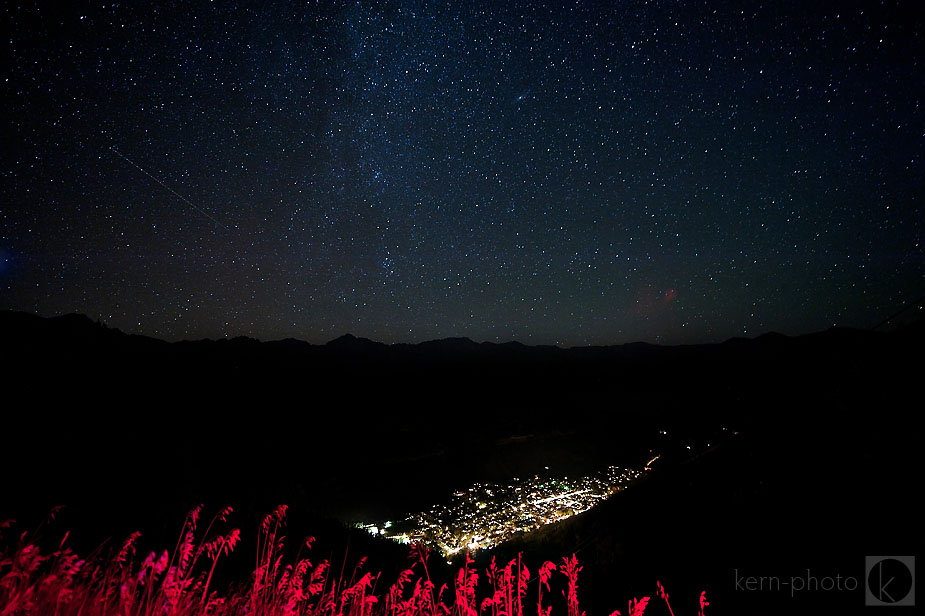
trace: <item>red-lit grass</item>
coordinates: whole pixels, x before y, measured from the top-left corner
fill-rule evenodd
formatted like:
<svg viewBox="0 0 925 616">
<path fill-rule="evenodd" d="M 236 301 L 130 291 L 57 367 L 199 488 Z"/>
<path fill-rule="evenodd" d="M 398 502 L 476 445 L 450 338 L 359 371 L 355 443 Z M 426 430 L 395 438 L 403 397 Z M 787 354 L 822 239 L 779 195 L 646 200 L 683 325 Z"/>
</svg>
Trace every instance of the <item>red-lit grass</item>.
<svg viewBox="0 0 925 616">
<path fill-rule="evenodd" d="M 411 547 L 410 564 L 382 595 L 374 593 L 380 575 L 362 571 L 366 558 L 360 559 L 349 579 L 345 581 L 343 568 L 335 580 L 327 560 L 315 565 L 301 554 L 315 541 L 310 536 L 300 547 L 292 564 L 285 564 L 283 530 L 287 507 L 282 505 L 265 517 L 258 529 L 255 569 L 247 585 L 220 593 L 210 588 L 219 560 L 230 555 L 241 538 L 239 529 L 210 535 L 216 523 L 226 523 L 231 507 L 219 512 L 201 535 L 197 536 L 201 506 L 188 513 L 173 551 L 151 552 L 137 563 L 136 548 L 140 533 L 132 533 L 115 553 L 100 548 L 83 560 L 67 546 L 68 532 L 51 554 L 43 554 L 36 544 L 35 533 L 8 538 L 11 522 L 0 523 L 0 616 L 372 616 L 523 616 L 529 584 L 537 582 L 536 616 L 551 616 L 553 607 L 543 605 L 544 590 L 548 593 L 557 564 L 544 562 L 533 580 L 521 554 L 500 569 L 493 558 L 485 573 L 489 588 L 479 588 L 479 575 L 468 555 L 454 580 L 453 604 L 445 604 L 446 583 L 436 592 L 427 565 L 429 552 L 422 544 Z M 566 579 L 562 593 L 566 605 L 565 616 L 586 616 L 578 606 L 578 575 L 582 568 L 574 554 L 557 567 Z M 627 615 L 643 616 L 650 597 L 630 601 Z M 659 581 L 656 591 L 673 616 L 667 594 Z M 709 604 L 701 592 L 699 616 Z M 478 591 L 488 592 L 479 605 Z M 616 609 L 610 616 L 622 615 Z"/>
</svg>

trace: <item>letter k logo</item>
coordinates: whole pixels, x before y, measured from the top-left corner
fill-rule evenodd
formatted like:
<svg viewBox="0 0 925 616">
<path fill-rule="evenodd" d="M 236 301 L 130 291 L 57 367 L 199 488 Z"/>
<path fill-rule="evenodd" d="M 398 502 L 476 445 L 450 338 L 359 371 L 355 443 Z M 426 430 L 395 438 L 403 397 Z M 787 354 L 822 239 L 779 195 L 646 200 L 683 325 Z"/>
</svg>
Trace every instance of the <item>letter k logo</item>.
<svg viewBox="0 0 925 616">
<path fill-rule="evenodd" d="M 867 556 L 866 561 L 866 584 L 865 605 L 896 606 L 915 606 L 914 579 L 915 569 L 914 556 Z"/>
</svg>

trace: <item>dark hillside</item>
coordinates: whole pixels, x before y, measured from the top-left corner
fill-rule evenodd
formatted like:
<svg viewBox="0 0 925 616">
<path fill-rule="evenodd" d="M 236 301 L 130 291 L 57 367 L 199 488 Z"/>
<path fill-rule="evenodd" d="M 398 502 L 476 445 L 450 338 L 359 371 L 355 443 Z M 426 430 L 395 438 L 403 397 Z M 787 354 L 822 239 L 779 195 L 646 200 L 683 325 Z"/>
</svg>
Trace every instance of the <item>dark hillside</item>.
<svg viewBox="0 0 925 616">
<path fill-rule="evenodd" d="M 865 554 L 920 551 L 922 534 L 911 532 L 922 513 L 913 489 L 921 462 L 921 432 L 916 421 L 922 328 L 915 326 L 891 334 L 837 329 L 797 338 L 774 334 L 711 345 L 676 347 L 637 345 L 567 349 L 487 344 L 458 339 L 390 346 L 347 336 L 320 347 L 293 340 L 263 342 L 247 339 L 169 343 L 123 333 L 76 315 L 47 319 L 9 311 L 0 314 L 5 390 L 3 448 L 9 472 L 0 509 L 3 516 L 38 519 L 54 504 L 68 503 L 94 521 L 101 536 L 126 534 L 146 520 L 169 536 L 185 509 L 198 502 L 238 504 L 242 515 L 260 516 L 281 501 L 312 514 L 356 517 L 389 516 L 427 505 L 473 480 L 524 476 L 545 465 L 578 473 L 609 463 L 645 458 L 653 448 L 663 455 L 650 479 L 598 508 L 499 550 L 504 555 L 523 548 L 533 562 L 579 551 L 589 606 L 601 605 L 615 583 L 622 598 L 661 579 L 675 596 L 695 596 L 708 588 L 718 603 L 752 609 L 775 601 L 735 592 L 734 571 L 790 576 L 807 568 L 856 572 Z"/>
</svg>

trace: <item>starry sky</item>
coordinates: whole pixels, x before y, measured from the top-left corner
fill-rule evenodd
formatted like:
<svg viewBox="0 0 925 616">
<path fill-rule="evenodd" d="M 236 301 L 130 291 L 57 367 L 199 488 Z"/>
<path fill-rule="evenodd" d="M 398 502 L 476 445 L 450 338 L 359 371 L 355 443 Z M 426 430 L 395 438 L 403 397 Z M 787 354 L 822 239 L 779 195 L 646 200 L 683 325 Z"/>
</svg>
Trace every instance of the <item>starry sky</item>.
<svg viewBox="0 0 925 616">
<path fill-rule="evenodd" d="M 52 315 L 77 311 L 121 329 L 171 340 L 246 335 L 266 340 L 293 337 L 320 344 L 348 332 L 390 343 L 466 335 L 474 340 L 567 346 L 632 342 L 696 343 L 776 331 L 793 335 L 835 326 L 870 327 L 925 295 L 921 202 L 923 183 L 923 14 L 917 2 L 696 1 L 528 2 L 241 2 L 3 2 L 3 144 L 0 167 L 0 307 Z"/>
</svg>

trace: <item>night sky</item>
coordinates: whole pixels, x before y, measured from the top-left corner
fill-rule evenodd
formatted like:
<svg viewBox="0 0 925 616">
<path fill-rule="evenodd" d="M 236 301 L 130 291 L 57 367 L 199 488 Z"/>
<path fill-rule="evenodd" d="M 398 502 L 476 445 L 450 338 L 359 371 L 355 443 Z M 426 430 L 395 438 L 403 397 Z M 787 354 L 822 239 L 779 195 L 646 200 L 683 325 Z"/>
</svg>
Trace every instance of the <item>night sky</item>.
<svg viewBox="0 0 925 616">
<path fill-rule="evenodd" d="M 3 124 L 0 193 L 0 307 L 52 315 L 78 311 L 122 330 L 170 339 L 248 335 L 262 339 L 298 338 L 321 344 L 347 332 L 391 343 L 450 337 L 558 345 L 712 342 L 775 331 L 794 335 L 838 325 L 869 328 L 925 294 L 921 204 L 923 181 L 923 15 L 919 2 L 452 2 L 197 2 L 193 3 L 3 2 Z"/>
</svg>

